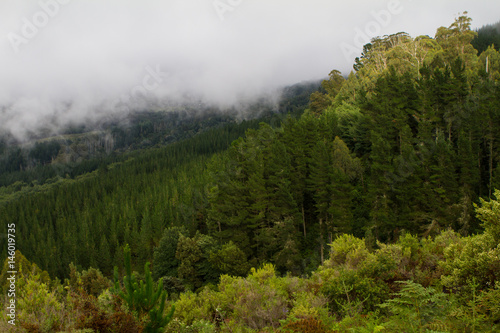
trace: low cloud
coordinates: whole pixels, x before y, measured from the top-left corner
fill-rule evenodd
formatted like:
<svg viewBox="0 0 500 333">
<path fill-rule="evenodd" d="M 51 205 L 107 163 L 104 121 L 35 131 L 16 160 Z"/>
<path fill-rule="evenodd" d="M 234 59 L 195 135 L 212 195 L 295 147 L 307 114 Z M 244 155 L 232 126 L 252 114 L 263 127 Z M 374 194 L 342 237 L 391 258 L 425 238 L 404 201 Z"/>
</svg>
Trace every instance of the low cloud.
<svg viewBox="0 0 500 333">
<path fill-rule="evenodd" d="M 0 6 L 0 130 L 21 138 L 40 127 L 51 128 L 55 131 L 61 126 L 125 113 L 132 109 L 183 101 L 187 98 L 197 98 L 207 103 L 228 107 L 274 91 L 279 87 L 301 81 L 325 77 L 334 67 L 348 73 L 352 65 L 340 48 L 341 43 L 351 43 L 355 37 L 356 27 L 364 27 L 373 17 L 373 12 L 387 8 L 389 1 L 373 1 L 343 2 L 320 0 L 305 1 L 223 0 L 160 1 L 110 0 L 47 0 L 31 1 L 3 0 Z M 402 10 L 380 29 L 380 35 L 405 30 L 412 34 L 433 34 L 439 25 L 449 25 L 459 11 L 467 10 L 478 26 L 499 20 L 489 16 L 499 12 L 498 4 L 490 2 L 442 1 L 437 11 L 435 1 L 401 1 Z"/>
</svg>

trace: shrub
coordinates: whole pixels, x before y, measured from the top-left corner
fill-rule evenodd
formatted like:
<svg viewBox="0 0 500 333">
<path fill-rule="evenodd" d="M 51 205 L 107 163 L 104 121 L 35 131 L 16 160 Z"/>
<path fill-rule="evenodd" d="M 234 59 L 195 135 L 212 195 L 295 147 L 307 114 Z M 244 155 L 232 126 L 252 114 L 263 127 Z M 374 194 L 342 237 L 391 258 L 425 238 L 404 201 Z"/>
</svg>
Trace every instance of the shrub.
<svg viewBox="0 0 500 333">
<path fill-rule="evenodd" d="M 215 302 L 215 293 L 206 286 L 198 295 L 192 292 L 188 292 L 180 294 L 179 299 L 175 303 L 176 312 L 175 313 L 175 317 L 190 326 L 196 319 L 200 320 L 201 319 L 211 321 L 214 319 L 217 305 Z"/>
<path fill-rule="evenodd" d="M 482 234 L 465 238 L 447 247 L 444 252 L 445 260 L 441 265 L 447 274 L 442 278 L 443 284 L 447 287 L 460 292 L 466 297 L 471 294 L 471 284 L 478 284 L 479 289 L 486 289 L 493 288 L 496 281 L 500 281 L 500 202 L 492 199 L 489 202 L 481 199 L 481 207 L 475 205 L 477 216 L 482 222 L 486 232 Z M 495 197 L 500 199 L 500 190 L 495 190 Z"/>
<path fill-rule="evenodd" d="M 102 293 L 105 290 L 111 286 L 110 281 L 105 277 L 103 275 L 99 269 L 91 268 L 87 270 L 82 271 L 81 273 L 77 271 L 76 266 L 71 263 L 70 266 L 70 276 L 69 285 L 72 291 L 79 293 L 82 289 L 86 294 L 92 295 L 96 297 Z"/>
<path fill-rule="evenodd" d="M 246 257 L 245 253 L 236 245 L 231 241 L 225 244 L 219 249 L 211 252 L 209 260 L 215 268 L 217 268 L 222 274 L 226 274 L 234 276 L 243 276 L 247 274 L 249 270 L 249 266 Z"/>
<path fill-rule="evenodd" d="M 90 329 L 96 332 L 112 332 L 135 333 L 139 333 L 143 331 L 141 323 L 131 314 L 124 311 L 121 300 L 116 295 L 110 294 L 108 299 L 106 299 L 106 310 L 102 305 L 104 297 L 97 298 L 92 295 L 83 293 L 79 294 L 72 294 L 69 299 L 72 306 L 72 316 L 75 321 L 75 329 Z"/>
<path fill-rule="evenodd" d="M 373 313 L 373 312 L 366 315 L 358 314 L 354 316 L 345 316 L 342 320 L 335 324 L 333 328 L 333 332 L 346 332 L 369 333 L 377 333 L 386 331 L 386 327 L 381 324 L 381 318 L 378 317 L 378 313 Z"/>
<path fill-rule="evenodd" d="M 326 306 L 328 302 L 327 298 L 321 294 L 315 294 L 311 292 L 303 291 L 294 295 L 294 299 L 292 307 L 289 314 L 289 318 L 303 319 L 312 318 L 322 320 L 328 319 L 328 309 Z"/>
<path fill-rule="evenodd" d="M 500 245 L 498 245 L 490 234 L 486 233 L 480 235 L 463 238 L 461 242 L 450 245 L 445 251 L 445 259 L 441 264 L 446 274 L 442 278 L 443 285 L 451 289 L 461 293 L 464 297 L 468 297 L 471 293 L 470 285 L 473 281 L 479 284 L 479 289 L 488 289 L 494 287 L 496 281 L 500 280 Z"/>
<path fill-rule="evenodd" d="M 24 281 L 29 278 L 36 275 L 38 281 L 47 285 L 51 284 L 51 280 L 47 271 L 42 271 L 35 263 L 31 263 L 19 250 L 15 250 L 15 258 L 18 282 L 17 284 L 18 288 L 22 282 L 19 280 L 24 277 Z M 9 281 L 7 279 L 11 274 L 7 272 L 13 270 L 9 266 L 9 260 L 10 259 L 6 258 L 3 264 L 2 271 L 0 274 L 0 293 L 3 295 L 8 288 Z"/>
<path fill-rule="evenodd" d="M 498 332 L 500 328 L 500 305 L 499 301 L 500 297 L 500 282 L 497 282 L 496 287 L 485 291 L 477 291 L 478 284 L 473 282 L 470 286 L 472 292 L 466 304 L 454 308 L 450 316 L 456 325 L 455 327 L 455 331 L 488 332 Z"/>
<path fill-rule="evenodd" d="M 324 262 L 324 268 L 332 268 L 341 265 L 346 265 L 351 268 L 357 268 L 360 263 L 367 259 L 370 255 L 363 239 L 360 239 L 348 234 L 345 234 L 338 236 L 330 246 L 330 258 Z"/>
<path fill-rule="evenodd" d="M 323 281 L 321 291 L 329 298 L 329 309 L 339 317 L 343 317 L 347 315 L 352 316 L 361 313 L 367 313 L 376 309 L 376 305 L 386 300 L 390 293 L 388 286 L 381 280 L 370 277 L 362 274 L 358 271 L 345 268 L 341 268 L 336 270 L 324 270 L 319 273 Z"/>
<path fill-rule="evenodd" d="M 36 275 L 25 279 L 22 277 L 18 282 L 20 282 L 17 294 L 18 319 L 20 326 L 31 332 L 50 332 L 59 330 L 63 328 L 65 324 L 66 316 L 64 309 L 64 305 L 58 301 L 57 295 L 49 290 L 48 285 L 40 281 L 40 276 Z"/>
<path fill-rule="evenodd" d="M 495 190 L 494 194 L 495 200 L 486 201 L 486 200 L 480 198 L 481 208 L 475 204 L 474 205 L 477 216 L 481 221 L 486 233 L 490 234 L 496 242 L 496 243 L 500 243 L 500 202 L 497 200 L 500 200 L 500 190 Z"/>
<path fill-rule="evenodd" d="M 390 251 L 380 251 L 379 257 L 369 252 L 363 240 L 350 235 L 340 235 L 331 245 L 330 258 L 317 270 L 312 279 L 320 285 L 320 291 L 329 298 L 329 309 L 340 317 L 376 310 L 376 305 L 382 302 L 388 297 L 390 290 L 381 278 L 383 273 L 394 270 L 397 266 L 396 257 Z M 382 256 L 386 252 L 388 256 Z"/>
<path fill-rule="evenodd" d="M 287 324 L 278 331 L 283 333 L 287 332 L 314 333 L 325 333 L 329 332 L 321 320 L 316 319 L 312 318 L 306 318 L 308 319 L 303 319 L 293 322 Z"/>
<path fill-rule="evenodd" d="M 425 288 L 421 285 L 410 281 L 400 281 L 403 285 L 402 290 L 394 295 L 398 296 L 389 300 L 380 305 L 381 308 L 386 309 L 392 314 L 387 325 L 398 331 L 417 332 L 423 332 L 428 329 L 434 329 L 441 321 L 448 313 L 449 299 L 447 295 L 438 291 L 431 287 Z"/>
<path fill-rule="evenodd" d="M 168 325 L 165 330 L 166 333 L 208 333 L 217 332 L 215 325 L 203 319 L 194 321 L 190 326 L 174 318 Z"/>
</svg>

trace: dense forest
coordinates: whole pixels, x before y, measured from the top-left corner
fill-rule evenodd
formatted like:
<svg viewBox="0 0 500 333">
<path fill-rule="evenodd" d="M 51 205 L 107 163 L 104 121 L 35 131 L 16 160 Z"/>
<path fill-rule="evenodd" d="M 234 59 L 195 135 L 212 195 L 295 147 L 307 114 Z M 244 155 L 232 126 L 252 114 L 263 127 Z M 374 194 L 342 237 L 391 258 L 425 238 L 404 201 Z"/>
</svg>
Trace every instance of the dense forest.
<svg viewBox="0 0 500 333">
<path fill-rule="evenodd" d="M 147 113 L 124 134 L 114 128 L 115 148 L 131 147 L 114 152 L 103 150 L 99 157 L 74 160 L 68 166 L 60 160 L 64 149 L 59 140 L 39 141 L 29 150 L 9 147 L 18 159 L 5 158 L 0 165 L 4 170 L 0 192 L 1 233 L 5 234 L 15 224 L 17 279 L 17 332 L 496 332 L 500 327 L 500 190 L 500 145 L 500 52 L 488 27 L 472 32 L 470 19 L 465 13 L 448 27 L 439 27 L 434 38 L 400 33 L 373 39 L 365 48 L 347 77 L 334 69 L 316 90 L 314 84 L 291 87 L 285 93 L 277 114 L 240 122 L 210 117 L 199 124 L 189 121 L 191 133 L 168 140 L 155 113 Z M 7 295 L 9 263 L 6 238 L 0 239 L 3 262 L 1 294 Z M 6 296 L 0 326 L 5 331 L 10 330 Z"/>
<path fill-rule="evenodd" d="M 500 47 L 500 21 L 495 24 L 487 25 L 477 30 L 477 34 L 471 44 L 477 49 L 479 53 L 481 53 L 486 50 L 489 46 L 492 46 L 498 51 Z"/>
</svg>

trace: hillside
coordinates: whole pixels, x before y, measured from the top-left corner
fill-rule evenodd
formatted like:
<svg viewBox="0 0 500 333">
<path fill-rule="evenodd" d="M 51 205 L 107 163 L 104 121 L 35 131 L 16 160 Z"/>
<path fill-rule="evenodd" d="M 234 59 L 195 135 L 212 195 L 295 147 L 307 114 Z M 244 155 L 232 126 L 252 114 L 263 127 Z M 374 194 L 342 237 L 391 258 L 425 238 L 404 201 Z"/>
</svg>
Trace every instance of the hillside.
<svg viewBox="0 0 500 333">
<path fill-rule="evenodd" d="M 114 130 L 115 153 L 107 152 L 104 141 L 99 160 L 81 158 L 66 170 L 58 141 L 40 141 L 26 154 L 43 165 L 7 171 L 1 193 L 2 234 L 15 233 L 16 264 L 23 263 L 18 275 L 18 319 L 23 330 L 52 332 L 89 329 L 98 332 L 454 332 L 493 332 L 499 329 L 500 233 L 500 53 L 491 47 L 478 54 L 472 43 L 477 34 L 470 29 L 471 19 L 463 14 L 448 27 L 439 27 L 434 38 L 398 33 L 373 39 L 364 49 L 347 78 L 334 69 L 318 90 L 314 83 L 287 88 L 278 113 L 260 114 L 260 118 L 238 122 L 216 115 L 196 120 L 189 118 L 168 129 L 158 113 L 142 113 L 125 133 Z M 8 238 L 0 238 L 0 247 L 4 264 L 2 276 L 7 278 L 9 269 Z M 75 146 L 99 133 L 74 133 L 63 136 Z M 56 171 L 37 182 L 38 175 L 48 167 Z M 18 165 L 20 160 L 8 158 L 5 168 Z M 7 281 L 2 286 L 5 295 L 9 287 Z"/>
<path fill-rule="evenodd" d="M 493 46 L 498 51 L 500 47 L 500 22 L 495 23 L 497 24 L 486 25 L 477 30 L 477 35 L 472 42 L 472 45 L 477 49 L 479 53 L 486 51 L 488 47 Z"/>
</svg>

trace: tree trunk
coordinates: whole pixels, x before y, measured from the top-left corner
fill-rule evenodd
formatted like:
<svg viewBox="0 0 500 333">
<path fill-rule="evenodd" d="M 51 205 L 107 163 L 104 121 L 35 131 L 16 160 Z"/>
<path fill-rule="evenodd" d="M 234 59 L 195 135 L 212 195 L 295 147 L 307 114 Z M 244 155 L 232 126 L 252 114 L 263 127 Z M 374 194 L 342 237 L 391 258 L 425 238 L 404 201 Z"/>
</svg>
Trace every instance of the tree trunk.
<svg viewBox="0 0 500 333">
<path fill-rule="evenodd" d="M 303 228 L 304 238 L 306 238 L 306 229 L 305 216 L 304 205 L 302 201 L 302 212 Z"/>
<path fill-rule="evenodd" d="M 489 199 L 491 200 L 492 191 L 492 187 L 493 169 L 493 136 L 491 136 L 490 142 L 490 146 L 489 167 Z"/>
<path fill-rule="evenodd" d="M 322 226 L 323 224 L 323 220 L 320 218 L 319 222 L 320 226 L 320 251 L 321 265 L 323 265 L 324 259 L 324 247 L 323 230 Z"/>
</svg>

